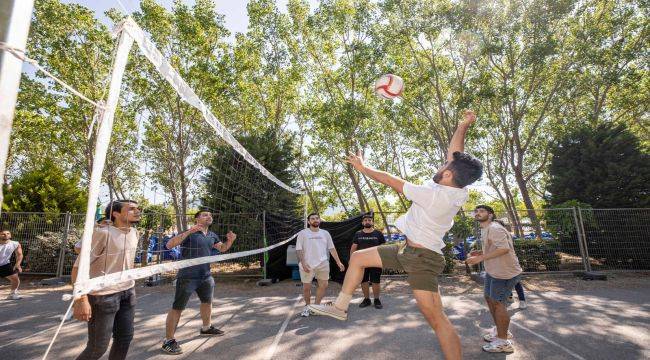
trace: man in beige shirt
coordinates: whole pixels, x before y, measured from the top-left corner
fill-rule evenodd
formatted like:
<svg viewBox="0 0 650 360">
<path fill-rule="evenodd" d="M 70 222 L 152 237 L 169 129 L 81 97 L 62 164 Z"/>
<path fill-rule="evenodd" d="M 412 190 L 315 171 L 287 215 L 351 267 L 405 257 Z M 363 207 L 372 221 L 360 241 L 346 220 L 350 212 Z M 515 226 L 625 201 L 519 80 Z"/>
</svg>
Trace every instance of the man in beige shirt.
<svg viewBox="0 0 650 360">
<path fill-rule="evenodd" d="M 86 347 L 76 360 L 90 360 L 98 359 L 107 351 L 111 336 L 113 341 L 108 360 L 118 360 L 125 359 L 133 336 L 134 311 L 136 300 L 133 280 L 128 280 L 92 292 L 83 296 L 75 301 L 73 315 L 78 320 L 88 322 L 88 339 Z M 96 227 L 92 236 L 90 256 L 90 278 L 93 278 L 134 268 L 134 261 L 138 240 L 137 230 L 132 226 L 140 221 L 140 210 L 136 202 L 131 200 L 116 200 L 108 204 L 105 211 L 105 217 L 110 220 L 111 224 Z M 76 281 L 79 262 L 78 257 L 72 271 L 72 282 Z"/>
<path fill-rule="evenodd" d="M 473 251 L 466 262 L 471 265 L 483 262 L 485 267 L 485 284 L 484 295 L 497 328 L 484 335 L 484 339 L 490 343 L 483 346 L 483 350 L 490 352 L 503 352 L 510 353 L 515 352 L 512 343 L 509 339 L 513 336 L 508 330 L 510 319 L 507 309 L 507 297 L 511 294 L 514 287 L 519 281 L 522 270 L 515 252 L 511 234 L 500 224 L 494 221 L 495 215 L 494 211 L 490 206 L 480 205 L 475 208 L 475 218 L 481 225 L 481 239 L 483 243 L 483 251 Z"/>
</svg>

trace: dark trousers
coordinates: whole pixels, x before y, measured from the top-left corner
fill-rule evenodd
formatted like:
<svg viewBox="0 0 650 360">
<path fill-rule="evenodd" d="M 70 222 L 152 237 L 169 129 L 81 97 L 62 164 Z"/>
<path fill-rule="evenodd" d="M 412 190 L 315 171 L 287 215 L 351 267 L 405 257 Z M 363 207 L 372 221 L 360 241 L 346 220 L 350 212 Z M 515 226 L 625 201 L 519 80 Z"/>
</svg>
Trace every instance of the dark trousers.
<svg viewBox="0 0 650 360">
<path fill-rule="evenodd" d="M 92 312 L 90 321 L 88 323 L 88 341 L 85 349 L 77 358 L 77 360 L 93 360 L 98 359 L 107 351 L 111 336 L 113 341 L 108 359 L 111 360 L 122 360 L 126 358 L 128 350 L 134 334 L 134 311 L 136 302 L 135 291 L 133 288 L 116 293 L 107 295 L 89 295 L 88 297 Z"/>
</svg>

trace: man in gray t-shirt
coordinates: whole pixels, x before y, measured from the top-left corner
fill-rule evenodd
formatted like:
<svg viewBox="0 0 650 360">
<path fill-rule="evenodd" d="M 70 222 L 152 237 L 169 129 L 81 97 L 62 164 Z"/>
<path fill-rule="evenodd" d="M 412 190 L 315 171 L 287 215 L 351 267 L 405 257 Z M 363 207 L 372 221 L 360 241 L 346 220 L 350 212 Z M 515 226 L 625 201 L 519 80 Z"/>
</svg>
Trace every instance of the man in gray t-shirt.
<svg viewBox="0 0 650 360">
<path fill-rule="evenodd" d="M 167 315 L 166 324 L 166 337 L 163 341 L 162 350 L 171 354 L 179 354 L 183 351 L 176 341 L 174 335 L 182 312 L 185 308 L 192 293 L 196 292 L 201 302 L 200 310 L 203 326 L 200 331 L 200 335 L 211 335 L 220 336 L 225 333 L 211 325 L 211 318 L 213 293 L 215 284 L 210 271 L 210 263 L 206 263 L 180 269 L 177 275 L 175 296 L 172 308 Z M 196 224 L 188 230 L 172 238 L 166 245 L 168 250 L 181 244 L 182 259 L 189 259 L 210 256 L 213 248 L 222 253 L 228 251 L 236 238 L 236 234 L 229 230 L 226 243 L 221 242 L 216 234 L 208 229 L 213 221 L 212 214 L 207 211 L 199 211 L 194 216 Z"/>
</svg>

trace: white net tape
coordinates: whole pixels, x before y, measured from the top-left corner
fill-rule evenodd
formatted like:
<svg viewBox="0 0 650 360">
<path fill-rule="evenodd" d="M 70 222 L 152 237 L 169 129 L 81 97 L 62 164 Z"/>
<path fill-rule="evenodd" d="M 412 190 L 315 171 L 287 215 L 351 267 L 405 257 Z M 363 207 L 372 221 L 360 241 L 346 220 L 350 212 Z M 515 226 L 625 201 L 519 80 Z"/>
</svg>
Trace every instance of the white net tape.
<svg viewBox="0 0 650 360">
<path fill-rule="evenodd" d="M 286 190 L 296 194 L 302 194 L 301 190 L 292 187 L 279 180 L 254 158 L 234 137 L 226 128 L 211 112 L 207 106 L 198 96 L 188 84 L 184 81 L 180 75 L 164 57 L 151 41 L 147 38 L 144 32 L 131 18 L 127 18 L 123 23 L 121 30 L 126 31 L 134 40 L 138 45 L 143 54 L 148 58 L 161 74 L 186 102 L 200 111 L 204 118 L 215 130 L 219 136 L 236 150 L 247 161 L 273 182 Z"/>
<path fill-rule="evenodd" d="M 297 234 L 291 237 L 278 243 L 262 248 L 246 251 L 188 259 L 165 263 L 119 272 L 107 274 L 103 276 L 97 277 L 81 282 L 75 283 L 74 296 L 77 297 L 88 293 L 92 291 L 104 288 L 110 285 L 148 277 L 165 272 L 169 272 L 192 266 L 238 258 L 263 253 L 283 245 L 296 238 Z"/>
</svg>

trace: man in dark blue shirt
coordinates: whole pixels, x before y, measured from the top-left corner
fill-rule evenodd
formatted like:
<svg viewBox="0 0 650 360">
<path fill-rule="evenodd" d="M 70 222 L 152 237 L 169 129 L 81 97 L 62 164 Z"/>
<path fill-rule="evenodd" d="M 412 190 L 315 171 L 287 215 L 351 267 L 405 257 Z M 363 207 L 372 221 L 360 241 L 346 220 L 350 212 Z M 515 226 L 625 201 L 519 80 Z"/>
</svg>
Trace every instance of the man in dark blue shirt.
<svg viewBox="0 0 650 360">
<path fill-rule="evenodd" d="M 185 308 L 192 292 L 196 292 L 201 302 L 200 310 L 203 326 L 199 333 L 203 335 L 211 335 L 220 336 L 225 333 L 211 325 L 212 300 L 215 283 L 210 270 L 210 262 L 181 269 L 177 275 L 175 296 L 172 308 L 166 318 L 166 337 L 163 342 L 162 350 L 171 354 L 181 354 L 182 350 L 176 341 L 174 335 L 182 312 Z M 208 229 L 213 221 L 212 214 L 208 211 L 199 211 L 194 216 L 196 224 L 188 230 L 172 238 L 165 246 L 170 249 L 181 244 L 183 259 L 189 259 L 210 256 L 213 248 L 222 253 L 228 251 L 237 236 L 230 230 L 226 236 L 227 240 L 225 244 L 219 240 L 218 235 Z"/>
</svg>

